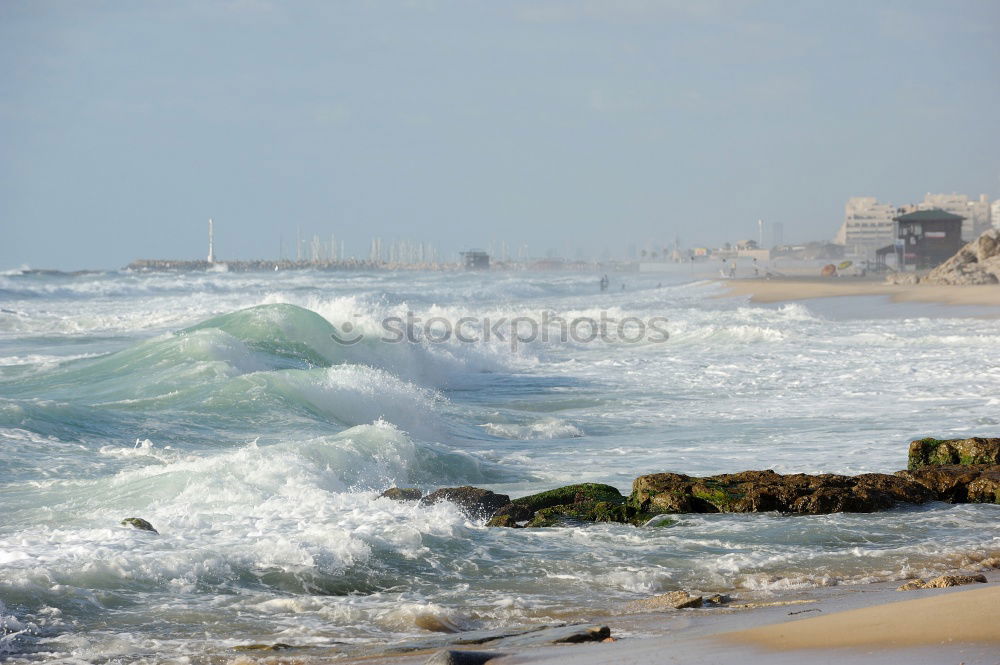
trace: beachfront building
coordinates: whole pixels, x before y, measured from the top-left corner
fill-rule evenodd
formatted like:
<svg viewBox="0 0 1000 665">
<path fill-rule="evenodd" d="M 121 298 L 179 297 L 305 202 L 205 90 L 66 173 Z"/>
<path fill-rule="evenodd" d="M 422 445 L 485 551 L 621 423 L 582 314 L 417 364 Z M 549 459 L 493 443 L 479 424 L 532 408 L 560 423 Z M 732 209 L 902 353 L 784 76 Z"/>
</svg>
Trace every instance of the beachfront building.
<svg viewBox="0 0 1000 665">
<path fill-rule="evenodd" d="M 963 217 L 943 210 L 920 210 L 895 217 L 898 230 L 895 248 L 897 255 L 897 264 L 905 268 L 914 268 L 918 270 L 933 268 L 953 256 L 963 246 L 962 235 Z"/>
<path fill-rule="evenodd" d="M 989 200 L 985 194 L 981 194 L 978 200 L 972 199 L 967 195 L 954 193 L 948 194 L 935 194 L 927 193 L 923 202 L 916 205 L 918 210 L 942 210 L 964 218 L 962 229 L 962 237 L 968 240 L 972 240 L 991 227 L 991 208 Z"/>
<path fill-rule="evenodd" d="M 876 249 L 893 243 L 895 238 L 895 225 L 894 218 L 898 213 L 895 207 L 887 203 L 881 203 L 874 197 L 851 197 L 846 204 L 844 221 L 834 241 L 835 244 L 844 246 L 845 254 L 857 260 L 867 260 L 875 258 Z"/>
<path fill-rule="evenodd" d="M 1000 199 L 994 200 L 991 205 L 991 210 L 990 214 L 992 227 L 996 229 L 1000 229 Z"/>
<path fill-rule="evenodd" d="M 490 270 L 490 256 L 486 251 L 474 249 L 461 253 L 465 269 L 470 270 Z"/>
</svg>

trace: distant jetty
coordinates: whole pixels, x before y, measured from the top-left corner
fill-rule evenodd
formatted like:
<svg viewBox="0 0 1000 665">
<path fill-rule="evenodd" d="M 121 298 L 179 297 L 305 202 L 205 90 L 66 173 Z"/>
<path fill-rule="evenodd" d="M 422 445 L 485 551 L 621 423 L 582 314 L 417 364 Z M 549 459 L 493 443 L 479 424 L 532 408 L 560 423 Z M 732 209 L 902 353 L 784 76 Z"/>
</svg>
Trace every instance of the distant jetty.
<svg viewBox="0 0 1000 665">
<path fill-rule="evenodd" d="M 430 262 L 424 263 L 393 263 L 351 259 L 331 261 L 251 260 L 215 261 L 199 260 L 139 259 L 127 265 L 124 269 L 139 272 L 178 272 L 215 271 L 238 272 L 267 272 L 295 270 L 350 271 L 361 270 L 365 271 L 380 270 L 423 270 L 445 271 L 461 269 L 459 264 Z"/>
</svg>

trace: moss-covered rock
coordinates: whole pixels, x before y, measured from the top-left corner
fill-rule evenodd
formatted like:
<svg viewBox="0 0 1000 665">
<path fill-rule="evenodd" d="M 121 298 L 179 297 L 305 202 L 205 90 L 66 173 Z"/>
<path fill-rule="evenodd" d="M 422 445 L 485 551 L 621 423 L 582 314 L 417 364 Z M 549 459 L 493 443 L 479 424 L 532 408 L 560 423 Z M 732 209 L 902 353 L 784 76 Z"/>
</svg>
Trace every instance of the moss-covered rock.
<svg viewBox="0 0 1000 665">
<path fill-rule="evenodd" d="M 609 485 L 596 483 L 581 483 L 561 487 L 512 500 L 511 503 L 520 508 L 529 510 L 533 512 L 554 506 L 591 502 L 624 503 L 625 497 L 614 487 Z"/>
<path fill-rule="evenodd" d="M 912 480 L 884 474 L 867 474 L 857 476 L 794 474 L 782 475 L 770 470 L 757 470 L 698 478 L 674 473 L 649 474 L 636 479 L 627 504 L 642 512 L 652 514 L 733 512 L 738 513 L 772 511 L 803 514 L 824 514 L 836 512 L 872 512 L 890 507 L 898 501 L 920 503 L 932 497 L 932 493 Z"/>
<path fill-rule="evenodd" d="M 915 469 L 897 472 L 895 475 L 917 483 L 927 488 L 935 499 L 951 503 L 1000 503 L 1000 465 L 955 465 L 925 466 Z"/>
<path fill-rule="evenodd" d="M 581 503 L 553 506 L 536 511 L 526 526 L 531 527 L 545 527 L 563 525 L 571 525 L 589 522 L 609 522 L 641 525 L 648 521 L 652 516 L 638 511 L 634 508 L 623 503 L 615 503 L 603 501 L 586 501 Z"/>
<path fill-rule="evenodd" d="M 500 509 L 488 522 L 488 526 L 518 526 L 541 527 L 576 524 L 588 522 L 612 522 L 641 525 L 654 516 L 625 502 L 625 497 L 613 486 L 595 483 L 582 483 L 562 487 L 516 499 Z"/>
<path fill-rule="evenodd" d="M 121 525 L 125 526 L 129 526 L 136 529 L 147 531 L 154 533 L 159 533 L 149 522 L 144 519 L 136 517 L 129 517 L 121 521 Z"/>
<path fill-rule="evenodd" d="M 380 494 L 380 498 L 387 498 L 396 501 L 419 501 L 422 497 L 422 491 L 417 488 L 405 488 L 393 487 L 384 491 Z"/>
<path fill-rule="evenodd" d="M 908 469 L 915 470 L 928 466 L 951 465 L 957 464 L 964 465 L 1000 464 L 1000 438 L 973 437 L 965 439 L 943 439 L 926 438 L 912 441 L 909 448 Z"/>
</svg>

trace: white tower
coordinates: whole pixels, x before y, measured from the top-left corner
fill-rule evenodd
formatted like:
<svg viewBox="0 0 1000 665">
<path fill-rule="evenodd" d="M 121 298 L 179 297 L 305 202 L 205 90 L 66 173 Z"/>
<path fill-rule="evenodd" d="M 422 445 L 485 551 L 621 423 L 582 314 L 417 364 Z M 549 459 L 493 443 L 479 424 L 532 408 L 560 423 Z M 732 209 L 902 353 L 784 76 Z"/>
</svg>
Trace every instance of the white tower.
<svg viewBox="0 0 1000 665">
<path fill-rule="evenodd" d="M 212 219 L 208 219 L 208 239 L 209 237 L 208 254 L 207 259 L 208 263 L 214 263 L 214 242 L 213 227 L 213 223 Z"/>
</svg>

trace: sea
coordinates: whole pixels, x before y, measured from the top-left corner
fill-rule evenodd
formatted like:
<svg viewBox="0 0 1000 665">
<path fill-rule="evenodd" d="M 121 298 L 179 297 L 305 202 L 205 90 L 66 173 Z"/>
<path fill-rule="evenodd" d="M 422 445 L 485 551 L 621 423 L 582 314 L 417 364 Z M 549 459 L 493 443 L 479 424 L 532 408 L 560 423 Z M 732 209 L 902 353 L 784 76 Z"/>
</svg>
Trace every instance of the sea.
<svg viewBox="0 0 1000 665">
<path fill-rule="evenodd" d="M 429 506 L 379 497 L 390 486 L 433 489 L 470 484 L 514 497 L 577 482 L 609 483 L 627 494 L 636 475 L 669 471 L 699 476 L 750 469 L 816 473 L 893 472 L 906 467 L 908 441 L 927 436 L 949 438 L 1000 433 L 1000 324 L 997 309 L 892 302 L 880 297 L 831 298 L 761 306 L 727 294 L 724 285 L 680 267 L 663 273 L 612 273 L 604 291 L 595 272 L 375 272 L 323 271 L 57 274 L 13 270 L 0 277 L 0 660 L 12 663 L 227 662 L 246 644 L 290 644 L 297 662 L 376 653 L 439 631 L 549 624 L 616 612 L 630 601 L 674 590 L 755 598 L 800 589 L 883 582 L 946 572 L 1000 552 L 1000 506 L 931 503 L 867 515 L 690 514 L 668 527 L 595 524 L 533 529 L 489 528 L 446 501 Z M 156 533 L 121 525 L 130 516 L 150 521 Z"/>
</svg>

